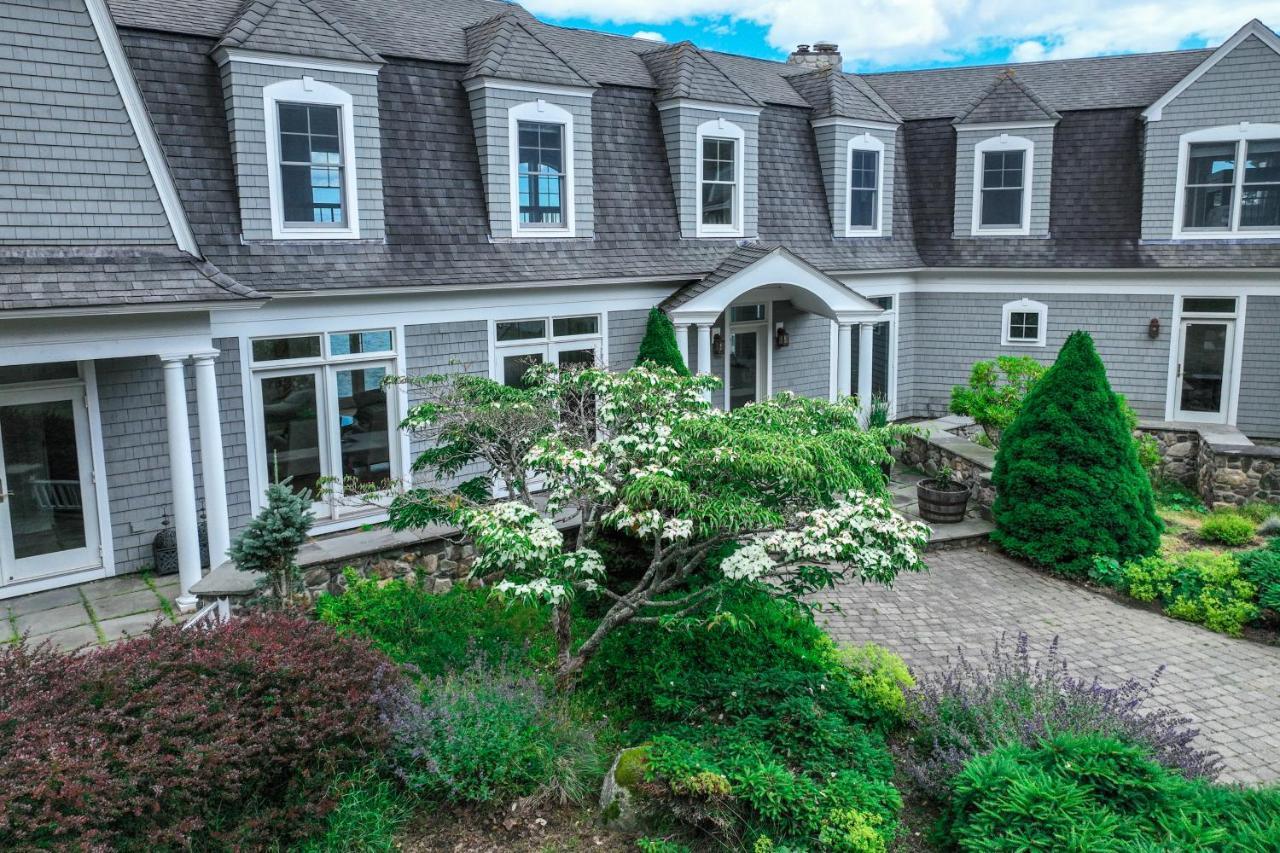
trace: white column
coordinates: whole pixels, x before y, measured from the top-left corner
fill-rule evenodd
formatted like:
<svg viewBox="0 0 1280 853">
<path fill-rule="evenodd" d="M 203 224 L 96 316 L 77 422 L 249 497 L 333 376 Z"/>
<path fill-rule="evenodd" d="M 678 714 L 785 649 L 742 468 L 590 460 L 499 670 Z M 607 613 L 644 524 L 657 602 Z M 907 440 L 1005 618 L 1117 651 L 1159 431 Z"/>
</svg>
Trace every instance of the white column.
<svg viewBox="0 0 1280 853">
<path fill-rule="evenodd" d="M 187 356 L 162 356 L 171 483 L 173 495 L 173 512 L 177 543 L 180 590 L 176 603 L 182 611 L 195 609 L 196 599 L 189 590 L 201 577 L 201 571 L 192 454 L 190 439 L 184 364 Z"/>
<path fill-rule="evenodd" d="M 225 561 L 230 544 L 229 521 L 226 494 L 225 471 L 215 368 L 216 351 L 196 354 L 194 358 L 199 431 L 201 450 L 201 465 L 211 568 Z"/>
<path fill-rule="evenodd" d="M 674 327 L 678 348 L 682 361 L 687 368 L 690 367 L 689 360 L 689 324 L 682 324 L 676 323 Z"/>
<path fill-rule="evenodd" d="M 852 392 L 852 323 L 838 322 L 838 353 L 836 366 L 837 372 L 836 383 L 837 399 L 850 396 Z"/>
<path fill-rule="evenodd" d="M 712 369 L 712 323 L 698 323 L 698 374 L 709 374 Z M 705 391 L 702 396 L 709 402 L 713 392 Z"/>
<path fill-rule="evenodd" d="M 867 322 L 860 325 L 857 393 L 863 426 L 868 422 L 873 394 L 872 387 L 874 331 L 875 325 Z"/>
</svg>

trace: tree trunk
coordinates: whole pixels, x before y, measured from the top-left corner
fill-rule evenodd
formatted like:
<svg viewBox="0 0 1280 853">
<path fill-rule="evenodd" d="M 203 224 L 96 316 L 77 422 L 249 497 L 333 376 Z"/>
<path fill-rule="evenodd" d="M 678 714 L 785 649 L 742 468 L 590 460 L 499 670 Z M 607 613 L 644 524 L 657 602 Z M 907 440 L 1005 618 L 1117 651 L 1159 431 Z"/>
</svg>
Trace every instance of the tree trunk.
<svg viewBox="0 0 1280 853">
<path fill-rule="evenodd" d="M 573 681 L 582 664 L 580 659 L 575 658 L 572 654 L 571 610 L 568 602 L 561 602 L 555 606 L 552 619 L 557 648 L 557 662 L 556 685 L 561 692 L 571 692 Z"/>
</svg>

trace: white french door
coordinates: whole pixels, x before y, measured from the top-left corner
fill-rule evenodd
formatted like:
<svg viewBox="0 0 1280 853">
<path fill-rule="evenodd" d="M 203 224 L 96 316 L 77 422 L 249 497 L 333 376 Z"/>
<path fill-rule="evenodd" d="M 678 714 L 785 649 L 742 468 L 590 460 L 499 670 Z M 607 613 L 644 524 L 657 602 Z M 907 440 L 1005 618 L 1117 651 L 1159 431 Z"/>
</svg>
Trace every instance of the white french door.
<svg viewBox="0 0 1280 853">
<path fill-rule="evenodd" d="M 7 388 L 0 395 L 0 583 L 7 585 L 86 569 L 102 565 L 85 389 L 79 382 L 46 387 Z"/>
<path fill-rule="evenodd" d="M 731 410 L 762 400 L 767 396 L 766 387 L 767 329 L 764 324 L 731 325 L 726 353 L 726 374 L 727 408 Z"/>
<path fill-rule="evenodd" d="M 1180 329 L 1180 347 L 1176 391 L 1175 417 L 1179 420 L 1215 423 L 1227 422 L 1230 391 L 1233 381 L 1232 368 L 1235 345 L 1235 320 L 1196 319 L 1182 321 Z"/>
</svg>

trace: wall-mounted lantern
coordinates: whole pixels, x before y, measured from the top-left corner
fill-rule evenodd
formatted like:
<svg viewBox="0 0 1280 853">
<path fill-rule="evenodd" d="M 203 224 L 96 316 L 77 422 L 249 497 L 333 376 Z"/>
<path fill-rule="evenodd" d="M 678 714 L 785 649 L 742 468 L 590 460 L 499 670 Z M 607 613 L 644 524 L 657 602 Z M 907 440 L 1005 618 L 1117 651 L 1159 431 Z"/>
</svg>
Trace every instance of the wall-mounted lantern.
<svg viewBox="0 0 1280 853">
<path fill-rule="evenodd" d="M 776 324 L 774 345 L 776 349 L 780 349 L 788 347 L 790 343 L 790 338 L 789 334 L 782 323 Z"/>
<path fill-rule="evenodd" d="M 1152 318 L 1149 322 L 1147 329 L 1148 337 L 1153 340 L 1158 339 L 1161 325 L 1159 318 Z"/>
<path fill-rule="evenodd" d="M 720 332 L 716 332 L 713 338 L 712 347 L 712 351 L 715 356 L 724 356 L 725 348 L 724 340 Z"/>
</svg>

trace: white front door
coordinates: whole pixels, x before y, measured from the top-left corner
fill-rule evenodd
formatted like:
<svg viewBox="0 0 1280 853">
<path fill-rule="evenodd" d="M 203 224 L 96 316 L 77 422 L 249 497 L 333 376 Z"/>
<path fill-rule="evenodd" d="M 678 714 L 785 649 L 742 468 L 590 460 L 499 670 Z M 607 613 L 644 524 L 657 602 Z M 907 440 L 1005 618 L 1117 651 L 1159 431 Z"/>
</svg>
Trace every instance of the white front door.
<svg viewBox="0 0 1280 853">
<path fill-rule="evenodd" d="M 1181 323 L 1180 350 L 1177 375 L 1175 417 L 1179 420 L 1216 423 L 1226 423 L 1232 378 L 1231 372 L 1234 344 L 1235 322 L 1231 320 L 1185 320 Z"/>
<path fill-rule="evenodd" d="M 82 384 L 68 384 L 54 387 L 6 389 L 0 397 L 0 584 L 6 585 L 99 566 L 101 558 L 85 393 Z"/>
</svg>

